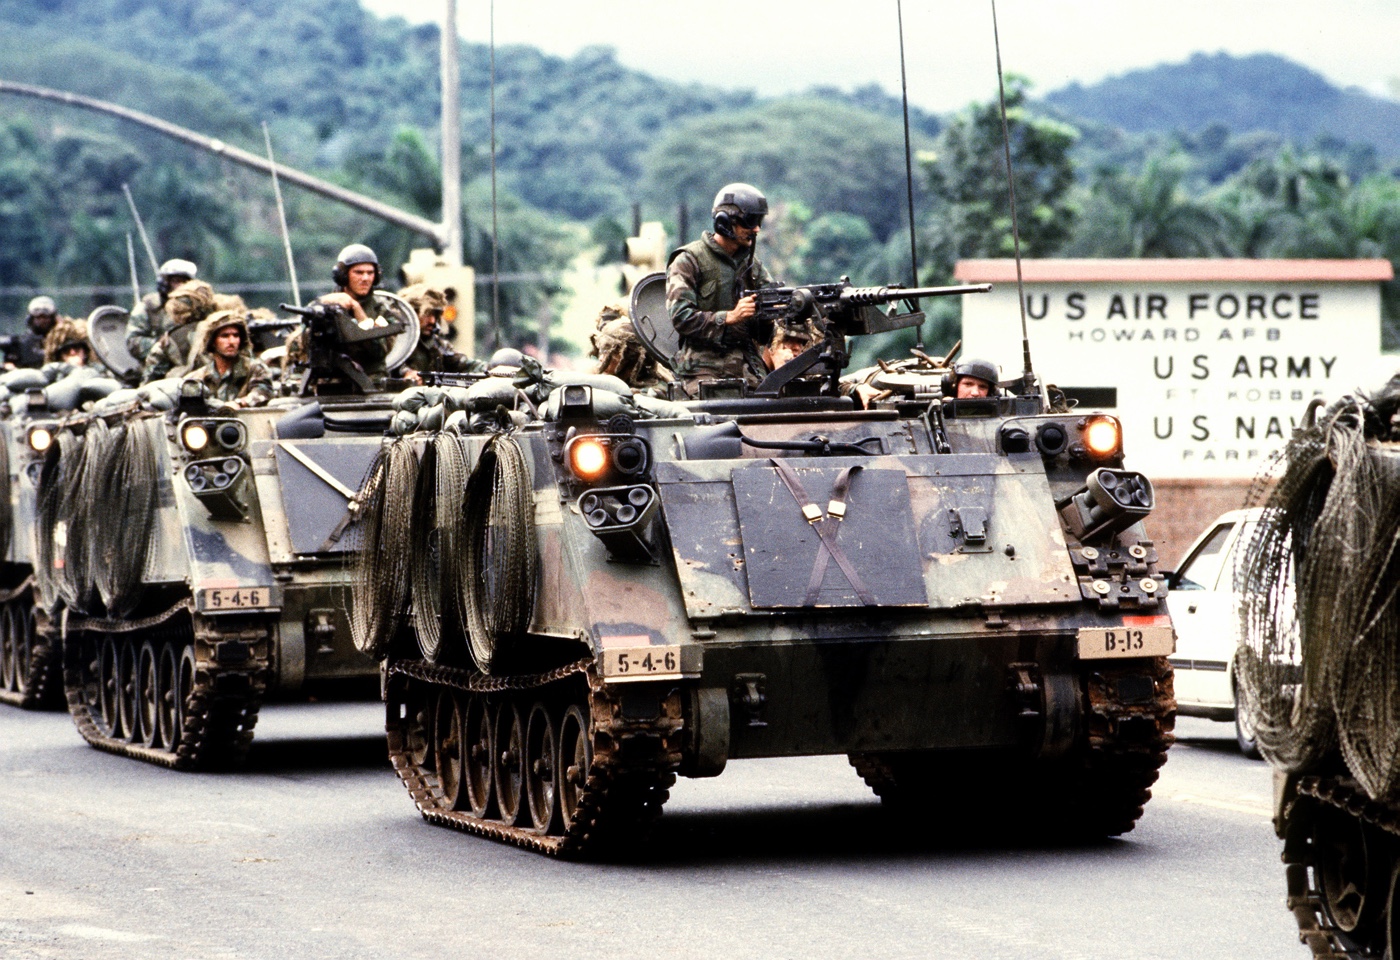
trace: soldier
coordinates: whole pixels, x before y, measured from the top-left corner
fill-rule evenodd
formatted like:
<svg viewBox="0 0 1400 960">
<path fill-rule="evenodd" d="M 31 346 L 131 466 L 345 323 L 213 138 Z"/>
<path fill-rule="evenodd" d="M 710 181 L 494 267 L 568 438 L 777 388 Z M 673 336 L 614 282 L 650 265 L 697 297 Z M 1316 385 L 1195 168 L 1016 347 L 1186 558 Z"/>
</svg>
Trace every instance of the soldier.
<svg viewBox="0 0 1400 960">
<path fill-rule="evenodd" d="M 418 316 L 420 332 L 417 346 L 404 365 L 403 377 L 411 382 L 422 383 L 421 372 L 485 372 L 486 365 L 483 361 L 467 357 L 456 352 L 441 331 L 441 324 L 446 305 L 446 297 L 442 291 L 423 284 L 416 284 L 400 291 L 399 295 L 414 308 Z"/>
<path fill-rule="evenodd" d="M 955 399 L 973 399 L 990 397 L 997 395 L 999 375 L 996 365 L 987 360 L 977 359 L 968 359 L 954 365 Z"/>
<path fill-rule="evenodd" d="M 11 351 L 6 358 L 6 367 L 41 368 L 45 362 L 44 351 L 45 339 L 58 320 L 56 305 L 52 298 L 41 295 L 33 298 L 28 304 L 27 317 L 28 331 L 16 337 Z"/>
<path fill-rule="evenodd" d="M 142 376 L 143 384 L 168 377 L 181 375 L 188 370 L 190 351 L 197 325 L 216 310 L 215 294 L 211 286 L 203 281 L 191 280 L 172 290 L 164 307 L 171 325 L 160 337 L 145 359 Z"/>
<path fill-rule="evenodd" d="M 768 207 L 765 196 L 750 184 L 732 183 L 719 190 L 713 205 L 713 231 L 673 252 L 667 265 L 667 312 L 681 340 L 675 370 L 691 397 L 698 395 L 699 380 L 741 378 L 756 383 L 766 372 L 757 345 L 769 341 L 772 331 L 751 329 L 756 306 L 752 290 L 772 284 L 772 278 L 754 256 L 757 238 Z"/>
<path fill-rule="evenodd" d="M 312 303 L 334 306 L 345 310 L 361 328 L 390 325 L 373 294 L 382 276 L 377 254 L 365 244 L 350 244 L 342 249 L 332 270 L 332 278 L 338 289 L 322 296 Z M 386 360 L 391 338 L 363 341 L 345 346 L 344 353 L 371 378 L 381 378 L 387 375 Z M 307 331 L 305 327 L 288 336 L 286 361 L 289 366 L 304 363 L 308 356 Z"/>
<path fill-rule="evenodd" d="M 91 348 L 87 335 L 87 327 L 84 321 L 60 317 L 45 336 L 43 347 L 44 369 L 53 380 L 65 375 L 75 368 L 87 366 L 92 360 Z"/>
<path fill-rule="evenodd" d="M 156 292 L 148 294 L 131 310 L 126 329 L 126 347 L 131 356 L 139 362 L 144 362 L 157 341 L 171 326 L 166 310 L 166 304 L 171 291 L 197 276 L 197 266 L 192 261 L 181 259 L 172 259 L 159 266 Z"/>
<path fill-rule="evenodd" d="M 762 355 L 766 368 L 770 371 L 775 370 L 792 360 L 822 339 L 813 321 L 808 320 L 797 326 L 782 324 L 775 325 L 773 336 L 768 345 L 763 348 Z M 842 381 L 839 386 L 840 396 L 850 396 L 858 408 L 866 409 L 873 400 L 880 399 L 881 391 L 866 383 Z"/>
<path fill-rule="evenodd" d="M 624 309 L 620 305 L 612 304 L 602 308 L 597 319 L 597 332 L 592 335 L 590 355 L 599 359 L 597 372 L 617 376 L 635 390 L 647 390 L 659 387 L 672 380 L 670 373 L 651 356 L 636 333 Z"/>
<path fill-rule="evenodd" d="M 241 408 L 265 405 L 274 393 L 271 370 L 253 355 L 247 314 L 233 310 L 221 310 L 212 314 L 198 325 L 193 341 L 200 345 L 199 364 L 186 378 L 203 382 L 210 400 Z"/>
</svg>

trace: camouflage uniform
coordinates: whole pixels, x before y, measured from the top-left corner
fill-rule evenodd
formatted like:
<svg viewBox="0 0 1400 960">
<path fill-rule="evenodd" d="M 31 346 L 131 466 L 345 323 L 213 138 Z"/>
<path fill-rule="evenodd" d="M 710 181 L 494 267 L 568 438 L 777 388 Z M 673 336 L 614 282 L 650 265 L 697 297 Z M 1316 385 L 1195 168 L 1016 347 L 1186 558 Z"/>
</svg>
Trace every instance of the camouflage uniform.
<svg viewBox="0 0 1400 960">
<path fill-rule="evenodd" d="M 246 317 L 238 313 L 219 311 L 200 323 L 193 340 L 200 345 L 198 364 L 186 377 L 204 383 L 208 398 L 241 407 L 263 406 L 274 394 L 271 369 L 254 356 Z M 220 330 L 236 325 L 242 336 L 240 351 L 227 373 L 220 374 L 214 354 L 214 337 Z"/>
<path fill-rule="evenodd" d="M 171 326 L 158 340 L 145 359 L 142 375 L 142 384 L 184 373 L 190 365 L 190 349 L 197 324 L 215 310 L 216 304 L 214 291 L 210 285 L 202 281 L 191 280 L 173 290 L 167 300 L 166 309 Z"/>
<path fill-rule="evenodd" d="M 616 375 L 635 390 L 647 390 L 659 387 L 673 380 L 669 371 L 659 365 L 643 344 L 623 309 L 615 304 L 602 308 L 597 321 L 597 332 L 592 335 L 590 355 L 598 359 L 598 373 Z"/>
<path fill-rule="evenodd" d="M 474 373 L 485 372 L 486 366 L 484 361 L 471 358 L 457 352 L 448 339 L 435 329 L 432 333 L 425 336 L 421 334 L 417 345 L 403 365 L 404 369 L 420 373 L 431 372 L 459 372 Z M 446 306 L 446 297 L 440 290 L 423 284 L 416 284 L 399 291 L 399 295 L 420 315 L 425 308 L 443 310 Z"/>
<path fill-rule="evenodd" d="M 753 321 L 729 327 L 724 324 L 728 312 L 744 294 L 773 283 L 772 277 L 750 252 L 736 260 L 721 250 L 712 232 L 706 231 L 701 238 L 672 252 L 667 271 L 667 311 L 681 340 L 675 362 L 675 372 L 693 395 L 699 380 L 731 378 L 744 378 L 755 384 L 763 375 L 765 370 L 757 345 L 768 341 L 772 332 Z"/>
<path fill-rule="evenodd" d="M 147 293 L 133 309 L 128 318 L 125 343 L 129 354 L 138 361 L 143 361 L 150 353 L 160 336 L 170 329 L 170 321 L 165 309 L 164 301 L 158 293 Z"/>
<path fill-rule="evenodd" d="M 394 338 L 385 338 L 348 344 L 344 348 L 344 353 L 362 368 L 366 375 L 373 379 L 386 378 L 388 371 L 385 363 Z M 289 370 L 306 364 L 309 357 L 306 340 L 308 332 L 304 326 L 289 335 L 286 342 L 286 354 L 284 369 Z M 382 316 L 391 322 L 398 320 L 399 316 L 387 314 L 376 300 L 372 291 L 368 296 L 356 299 L 364 310 L 366 317 L 372 320 Z M 312 303 L 322 302 L 320 298 Z"/>
</svg>

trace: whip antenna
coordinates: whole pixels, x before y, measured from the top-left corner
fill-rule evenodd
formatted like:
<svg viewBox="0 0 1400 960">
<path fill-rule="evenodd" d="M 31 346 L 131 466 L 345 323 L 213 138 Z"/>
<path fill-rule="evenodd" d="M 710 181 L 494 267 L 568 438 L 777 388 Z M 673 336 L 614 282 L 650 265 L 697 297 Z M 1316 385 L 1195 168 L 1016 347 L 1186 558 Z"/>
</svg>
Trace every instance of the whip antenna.
<svg viewBox="0 0 1400 960">
<path fill-rule="evenodd" d="M 267 122 L 263 121 L 262 126 L 279 218 L 282 237 L 295 306 L 300 308 L 302 304 L 284 207 Z"/>
<path fill-rule="evenodd" d="M 1028 386 L 1034 379 L 1029 342 L 1024 292 L 1016 198 L 1010 148 L 1009 126 L 1007 118 L 1005 90 L 995 4 L 995 0 L 990 0 L 993 23 L 999 93 L 999 102 L 1009 193 L 1017 283 L 1017 292 L 1023 344 L 1024 376 Z M 1042 384 L 1042 397 L 1048 409 L 1048 394 Z"/>
<path fill-rule="evenodd" d="M 490 128 L 492 225 L 492 306 L 493 348 L 501 347 L 501 337 L 499 311 L 499 254 L 498 235 L 497 167 L 496 114 L 496 52 L 494 36 L 494 0 L 490 5 Z"/>
<path fill-rule="evenodd" d="M 122 188 L 135 222 L 138 232 L 149 258 L 153 272 L 158 275 L 159 271 L 158 262 L 141 218 L 128 185 L 123 183 Z"/>
<path fill-rule="evenodd" d="M 133 241 L 130 231 L 126 235 L 127 258 L 131 276 L 133 293 L 133 306 L 138 305 L 141 301 L 141 297 L 137 272 Z"/>
<path fill-rule="evenodd" d="M 911 266 L 912 273 L 911 284 L 916 287 L 919 283 L 914 208 L 912 171 L 912 160 L 904 37 L 902 22 L 902 0 L 896 0 L 900 55 L 904 140 L 906 167 L 906 179 L 910 242 Z M 916 329 L 917 342 L 916 349 L 921 350 L 925 347 L 922 336 L 922 322 Z M 918 311 L 918 299 L 912 301 L 914 310 Z"/>
</svg>

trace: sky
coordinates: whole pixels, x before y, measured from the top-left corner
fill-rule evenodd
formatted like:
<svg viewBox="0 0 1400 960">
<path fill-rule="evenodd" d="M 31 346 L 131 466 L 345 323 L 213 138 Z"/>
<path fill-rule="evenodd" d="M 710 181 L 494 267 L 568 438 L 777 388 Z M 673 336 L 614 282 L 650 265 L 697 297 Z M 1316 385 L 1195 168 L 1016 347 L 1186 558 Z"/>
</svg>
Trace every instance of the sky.
<svg viewBox="0 0 1400 960">
<path fill-rule="evenodd" d="M 895 93 L 901 84 L 895 0 L 709 0 L 688 6 L 668 0 L 496 0 L 494 14 L 497 44 L 528 44 L 566 57 L 589 45 L 613 45 L 623 65 L 672 80 L 754 90 L 763 95 L 776 95 L 824 85 L 850 89 L 874 82 Z M 1075 80 L 1087 84 L 1137 68 L 1184 61 L 1194 52 L 1277 53 L 1313 69 L 1335 84 L 1400 98 L 1400 0 L 1000 0 L 996 7 L 1004 69 L 1030 77 L 1035 93 L 1046 94 Z M 930 111 L 945 112 L 989 97 L 995 92 L 996 68 L 990 3 L 973 0 L 904 0 L 903 11 L 910 101 Z M 399 15 L 412 22 L 441 21 L 445 0 L 360 0 L 364 7 L 381 16 Z M 491 0 L 457 0 L 459 32 L 468 40 L 486 42 L 490 33 Z"/>
</svg>

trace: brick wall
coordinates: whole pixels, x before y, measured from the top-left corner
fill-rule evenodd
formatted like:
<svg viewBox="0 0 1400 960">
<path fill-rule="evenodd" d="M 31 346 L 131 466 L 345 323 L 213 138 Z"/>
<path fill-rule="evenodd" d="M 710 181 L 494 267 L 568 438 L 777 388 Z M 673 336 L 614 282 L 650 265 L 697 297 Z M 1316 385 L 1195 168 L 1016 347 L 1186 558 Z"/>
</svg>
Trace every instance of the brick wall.
<svg viewBox="0 0 1400 960">
<path fill-rule="evenodd" d="M 1146 530 L 1156 544 L 1162 569 L 1175 570 L 1184 558 L 1184 553 L 1211 522 L 1222 513 L 1243 507 L 1252 480 L 1164 479 L 1153 481 L 1156 504 L 1152 513 L 1145 522 Z"/>
</svg>

